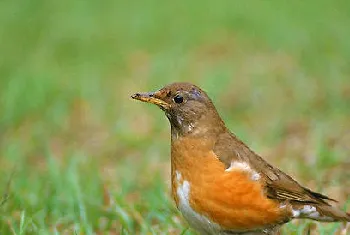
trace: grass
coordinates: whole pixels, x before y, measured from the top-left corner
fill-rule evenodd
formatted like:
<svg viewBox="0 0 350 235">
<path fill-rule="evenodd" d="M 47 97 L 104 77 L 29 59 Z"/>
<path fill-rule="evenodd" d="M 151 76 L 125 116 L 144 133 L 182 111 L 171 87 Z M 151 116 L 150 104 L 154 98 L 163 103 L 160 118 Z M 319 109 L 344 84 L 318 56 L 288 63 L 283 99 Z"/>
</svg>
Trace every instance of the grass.
<svg viewBox="0 0 350 235">
<path fill-rule="evenodd" d="M 203 87 L 211 96 L 230 129 L 272 163 L 295 177 L 307 186 L 336 198 L 349 210 L 350 198 L 349 163 L 350 97 L 350 42 L 349 18 L 350 5 L 346 0 L 328 1 L 226 1 L 215 3 L 211 1 L 141 2 L 113 1 L 5 1 L 0 1 L 0 105 L 1 109 L 0 124 L 0 234 L 193 234 L 175 208 L 169 194 L 169 128 L 165 117 L 157 108 L 133 102 L 129 97 L 133 92 L 155 90 L 172 81 L 190 81 Z M 340 229 L 341 224 L 322 224 L 309 221 L 299 221 L 286 224 L 282 234 L 304 234 L 308 230 L 322 234 L 330 234 Z"/>
</svg>

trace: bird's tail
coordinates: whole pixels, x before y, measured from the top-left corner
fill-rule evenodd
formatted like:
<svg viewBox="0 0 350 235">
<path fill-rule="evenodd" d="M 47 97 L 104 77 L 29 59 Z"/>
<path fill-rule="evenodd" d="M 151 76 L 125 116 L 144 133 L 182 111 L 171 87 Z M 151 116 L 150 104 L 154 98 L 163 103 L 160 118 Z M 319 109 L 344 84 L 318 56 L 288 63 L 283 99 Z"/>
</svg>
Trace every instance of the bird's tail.
<svg viewBox="0 0 350 235">
<path fill-rule="evenodd" d="M 319 211 L 321 216 L 328 217 L 330 220 L 330 222 L 334 221 L 335 222 L 337 221 L 350 222 L 350 213 L 345 212 L 341 210 L 338 208 L 328 205 L 320 205 L 322 206 L 317 206 L 318 211 Z"/>
</svg>

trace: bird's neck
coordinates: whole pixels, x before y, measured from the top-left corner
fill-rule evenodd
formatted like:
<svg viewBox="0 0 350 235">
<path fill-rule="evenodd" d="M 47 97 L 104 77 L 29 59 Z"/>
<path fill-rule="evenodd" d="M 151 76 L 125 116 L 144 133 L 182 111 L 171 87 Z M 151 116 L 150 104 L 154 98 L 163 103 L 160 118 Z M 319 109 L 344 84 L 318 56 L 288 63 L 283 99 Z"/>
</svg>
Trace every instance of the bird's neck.
<svg viewBox="0 0 350 235">
<path fill-rule="evenodd" d="M 188 120 L 178 117 L 170 122 L 171 124 L 171 137 L 173 141 L 181 137 L 188 137 L 193 138 L 204 137 L 208 138 L 209 137 L 214 138 L 221 133 L 226 129 L 225 125 L 221 118 L 217 115 L 213 116 L 203 116 L 197 120 Z"/>
</svg>

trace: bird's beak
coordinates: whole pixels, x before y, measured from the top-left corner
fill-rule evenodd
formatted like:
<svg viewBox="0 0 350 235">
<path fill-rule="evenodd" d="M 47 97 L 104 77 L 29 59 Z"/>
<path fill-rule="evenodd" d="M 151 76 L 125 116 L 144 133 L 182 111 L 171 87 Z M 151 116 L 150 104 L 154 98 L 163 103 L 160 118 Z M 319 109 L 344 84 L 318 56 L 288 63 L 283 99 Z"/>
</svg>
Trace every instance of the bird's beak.
<svg viewBox="0 0 350 235">
<path fill-rule="evenodd" d="M 131 96 L 131 98 L 145 102 L 154 104 L 160 107 L 161 109 L 166 110 L 170 108 L 170 104 L 169 104 L 161 99 L 157 97 L 159 97 L 160 96 L 156 93 L 158 92 L 150 92 L 146 93 L 136 93 Z"/>
</svg>

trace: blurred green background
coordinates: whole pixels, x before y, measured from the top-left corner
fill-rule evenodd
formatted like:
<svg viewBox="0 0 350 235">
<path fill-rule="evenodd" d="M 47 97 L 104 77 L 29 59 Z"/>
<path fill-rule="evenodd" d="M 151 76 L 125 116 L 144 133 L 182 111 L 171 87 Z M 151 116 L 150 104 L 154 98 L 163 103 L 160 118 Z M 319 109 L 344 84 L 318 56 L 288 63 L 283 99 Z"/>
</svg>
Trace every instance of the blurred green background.
<svg viewBox="0 0 350 235">
<path fill-rule="evenodd" d="M 193 234 L 175 208 L 169 195 L 170 147 L 169 125 L 162 112 L 155 107 L 132 101 L 129 96 L 134 92 L 155 90 L 170 82 L 179 81 L 193 82 L 208 92 L 230 129 L 270 162 L 295 177 L 303 184 L 338 199 L 342 207 L 350 209 L 350 39 L 350 2 L 345 0 L 291 1 L 137 1 L 46 1 L 42 0 L 20 1 L 0 0 L 0 157 L 0 234 Z M 341 224 L 321 224 L 308 221 L 297 221 L 285 225 L 282 234 L 306 234 L 309 229 L 328 235 L 340 230 Z"/>
</svg>

